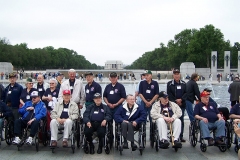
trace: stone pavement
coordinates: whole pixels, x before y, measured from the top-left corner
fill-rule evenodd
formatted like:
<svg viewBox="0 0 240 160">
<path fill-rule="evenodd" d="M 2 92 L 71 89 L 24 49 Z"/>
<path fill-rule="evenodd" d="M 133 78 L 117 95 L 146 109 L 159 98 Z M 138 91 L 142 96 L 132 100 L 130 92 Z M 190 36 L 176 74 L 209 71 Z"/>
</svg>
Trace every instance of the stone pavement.
<svg viewBox="0 0 240 160">
<path fill-rule="evenodd" d="M 165 149 L 161 149 L 156 153 L 155 149 L 150 147 L 149 138 L 148 140 L 149 134 L 149 122 L 147 128 L 147 144 L 142 156 L 138 150 L 132 152 L 131 149 L 127 149 L 123 150 L 123 155 L 120 155 L 119 151 L 115 150 L 115 148 L 112 149 L 109 155 L 106 155 L 104 151 L 101 155 L 96 153 L 93 155 L 83 153 L 85 152 L 81 149 L 75 149 L 75 153 L 73 155 L 71 148 L 62 148 L 62 147 L 55 149 L 55 153 L 52 153 L 49 147 L 44 147 L 41 143 L 39 147 L 39 152 L 36 153 L 35 146 L 28 146 L 24 145 L 19 152 L 16 146 L 13 145 L 9 146 L 3 141 L 0 150 L 0 160 L 56 160 L 69 160 L 67 159 L 76 160 L 87 160 L 91 159 L 106 160 L 121 160 L 119 159 L 128 160 L 132 160 L 136 159 L 141 160 L 141 159 L 146 160 L 160 160 L 158 159 L 166 160 L 164 159 L 173 160 L 207 160 L 205 159 L 214 160 L 219 160 L 217 159 L 226 160 L 237 160 L 237 153 L 235 153 L 233 144 L 230 149 L 225 152 L 221 152 L 218 148 L 214 146 L 212 147 L 208 147 L 205 153 L 200 151 L 199 142 L 195 148 L 191 146 L 189 142 L 183 143 L 183 147 L 176 152 L 175 152 L 173 148 Z M 184 136 L 188 141 L 188 132 L 189 120 L 185 120 L 185 131 Z M 95 145 L 95 153 L 97 149 L 97 145 Z M 61 140 L 58 143 L 59 147 L 61 144 Z"/>
</svg>

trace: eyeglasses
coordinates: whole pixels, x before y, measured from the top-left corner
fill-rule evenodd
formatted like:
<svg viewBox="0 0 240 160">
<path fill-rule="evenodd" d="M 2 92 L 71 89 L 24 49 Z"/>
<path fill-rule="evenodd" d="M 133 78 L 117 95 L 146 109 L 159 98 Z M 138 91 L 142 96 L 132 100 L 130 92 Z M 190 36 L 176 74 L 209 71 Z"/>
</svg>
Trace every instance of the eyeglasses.
<svg viewBox="0 0 240 160">
<path fill-rule="evenodd" d="M 33 83 L 29 83 L 27 84 L 33 85 Z"/>
<path fill-rule="evenodd" d="M 53 84 L 55 83 L 51 83 L 49 84 Z"/>
<path fill-rule="evenodd" d="M 38 97 L 32 97 L 32 99 L 36 99 Z"/>
</svg>

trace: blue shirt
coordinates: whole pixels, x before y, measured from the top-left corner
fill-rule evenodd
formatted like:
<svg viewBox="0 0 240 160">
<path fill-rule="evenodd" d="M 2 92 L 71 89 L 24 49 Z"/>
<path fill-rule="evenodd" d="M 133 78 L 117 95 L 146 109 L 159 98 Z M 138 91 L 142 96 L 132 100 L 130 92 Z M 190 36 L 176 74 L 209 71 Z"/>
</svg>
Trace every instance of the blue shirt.
<svg viewBox="0 0 240 160">
<path fill-rule="evenodd" d="M 178 84 L 175 80 L 174 83 L 174 84 L 176 88 L 176 96 L 175 94 L 176 98 L 177 99 L 181 99 L 183 95 L 182 88 L 181 87 L 181 83 L 179 82 Z"/>
<path fill-rule="evenodd" d="M 173 108 L 169 107 L 169 102 L 165 107 L 162 103 L 161 106 L 161 113 L 159 114 L 163 114 L 164 108 L 167 108 L 167 110 L 169 114 L 169 118 L 170 117 L 172 117 L 173 113 L 172 109 Z M 164 115 L 164 116 L 168 117 L 168 116 Z"/>
<path fill-rule="evenodd" d="M 31 101 L 31 97 L 30 96 L 33 91 L 37 91 L 37 89 L 33 88 L 31 88 L 29 92 L 27 92 L 27 88 L 25 88 L 24 90 L 23 88 L 20 98 L 20 100 L 21 98 L 24 103 L 28 101 Z"/>
<path fill-rule="evenodd" d="M 232 107 L 230 111 L 230 116 L 231 114 L 240 115 L 240 104 L 238 104 L 240 103 L 236 104 Z"/>
<path fill-rule="evenodd" d="M 37 87 L 37 89 L 40 95 L 41 99 L 42 99 L 43 94 L 44 96 L 45 90 L 43 84 L 41 85 L 40 86 L 38 82 Z"/>
<path fill-rule="evenodd" d="M 204 103 L 200 102 L 201 103 L 196 104 L 194 110 L 194 116 L 197 115 L 201 116 L 202 117 L 207 118 L 210 123 L 213 123 L 218 120 L 217 114 L 219 114 L 219 112 L 216 105 L 214 103 L 210 102 L 209 103 L 207 107 Z"/>
<path fill-rule="evenodd" d="M 99 93 L 102 94 L 102 89 L 100 85 L 94 81 L 93 81 L 91 85 L 90 84 L 90 87 L 88 83 L 85 87 L 86 98 L 86 102 L 93 102 L 93 97 L 95 93 Z"/>
<path fill-rule="evenodd" d="M 69 118 L 68 113 L 68 111 L 69 103 L 67 104 L 63 104 L 64 107 L 60 117 L 62 120 L 64 118 L 65 119 Z"/>
<path fill-rule="evenodd" d="M 145 80 L 146 81 L 141 81 L 140 83 L 139 90 L 139 94 L 142 94 L 144 98 L 148 101 L 151 101 L 149 100 L 153 99 L 154 96 L 159 94 L 159 86 L 157 82 L 153 80 L 152 79 L 150 84 Z"/>
<path fill-rule="evenodd" d="M 20 101 L 20 97 L 23 89 L 21 85 L 17 83 L 16 82 L 12 88 L 10 83 L 5 89 L 4 92 L 3 101 L 7 103 L 10 102 L 12 107 L 15 108 L 19 108 Z M 12 90 L 11 91 L 11 92 L 8 91 Z"/>
<path fill-rule="evenodd" d="M 112 83 L 108 84 L 105 89 L 103 95 L 103 97 L 106 97 L 109 103 L 114 104 L 118 102 L 121 98 L 125 98 L 124 99 L 126 98 L 126 94 L 125 87 L 121 84 L 117 82 L 114 87 L 113 85 L 112 87 Z M 121 105 L 120 103 L 119 105 Z"/>
</svg>

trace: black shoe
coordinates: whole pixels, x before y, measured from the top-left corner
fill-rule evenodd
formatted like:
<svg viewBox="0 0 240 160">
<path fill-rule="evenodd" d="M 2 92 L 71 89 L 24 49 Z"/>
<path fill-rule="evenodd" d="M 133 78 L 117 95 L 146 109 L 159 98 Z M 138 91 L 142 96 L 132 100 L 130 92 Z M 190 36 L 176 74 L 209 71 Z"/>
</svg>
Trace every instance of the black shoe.
<svg viewBox="0 0 240 160">
<path fill-rule="evenodd" d="M 94 154 L 95 153 L 94 149 L 94 145 L 93 144 L 89 144 L 90 148 L 90 154 Z"/>
<path fill-rule="evenodd" d="M 100 154 L 102 153 L 102 147 L 98 147 L 97 153 Z"/>
<path fill-rule="evenodd" d="M 129 149 L 128 146 L 128 142 L 124 142 L 123 147 L 123 149 Z"/>
<path fill-rule="evenodd" d="M 169 148 L 167 147 L 171 144 L 166 140 L 162 140 L 164 141 L 160 141 L 159 146 L 161 146 L 159 147 L 164 149 Z"/>
<path fill-rule="evenodd" d="M 137 149 L 137 145 L 135 143 L 131 143 L 132 151 L 135 151 Z"/>
<path fill-rule="evenodd" d="M 215 141 L 216 145 L 225 145 L 225 143 L 221 140 L 219 139 Z"/>
<path fill-rule="evenodd" d="M 180 138 L 181 142 L 186 142 L 186 140 L 182 138 L 181 139 Z"/>
<path fill-rule="evenodd" d="M 214 144 L 213 138 L 209 138 L 211 139 L 208 139 L 208 144 L 209 146 L 213 146 Z"/>
<path fill-rule="evenodd" d="M 181 142 L 180 142 L 176 140 L 174 142 L 174 146 L 172 147 L 178 148 L 182 148 L 182 146 Z"/>
</svg>

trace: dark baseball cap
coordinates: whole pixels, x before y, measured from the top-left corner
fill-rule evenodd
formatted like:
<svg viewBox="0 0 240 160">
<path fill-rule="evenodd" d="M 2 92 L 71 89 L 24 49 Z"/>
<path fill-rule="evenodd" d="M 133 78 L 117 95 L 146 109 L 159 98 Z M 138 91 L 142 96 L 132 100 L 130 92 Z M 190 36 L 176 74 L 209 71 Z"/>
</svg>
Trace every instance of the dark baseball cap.
<svg viewBox="0 0 240 160">
<path fill-rule="evenodd" d="M 116 72 L 112 72 L 111 74 L 110 72 L 110 77 L 117 77 L 117 73 Z"/>
<path fill-rule="evenodd" d="M 173 72 L 173 74 L 178 73 L 180 73 L 179 69 L 174 69 Z"/>
<path fill-rule="evenodd" d="M 168 95 L 165 91 L 161 91 L 159 94 L 159 98 L 163 97 L 164 98 L 168 97 Z"/>
<path fill-rule="evenodd" d="M 8 78 L 17 77 L 17 74 L 13 72 L 14 73 L 10 73 L 9 76 L 10 77 Z"/>
<path fill-rule="evenodd" d="M 89 75 L 93 75 L 93 73 L 89 71 L 85 73 L 85 76 Z"/>
<path fill-rule="evenodd" d="M 95 93 L 93 98 L 95 99 L 96 98 L 101 98 L 102 97 L 100 93 Z"/>
<path fill-rule="evenodd" d="M 209 88 L 205 88 L 203 91 L 211 92 L 212 90 Z"/>
</svg>

